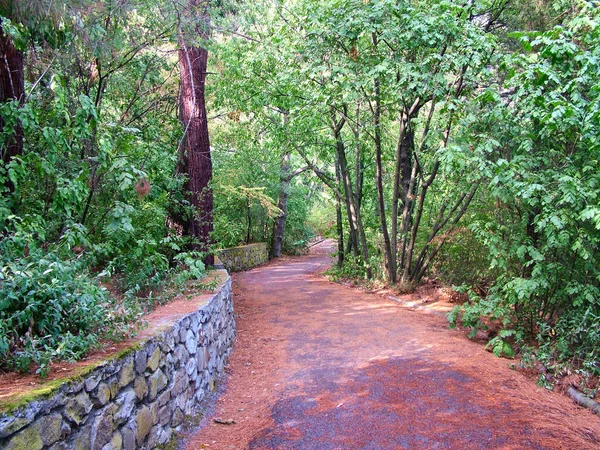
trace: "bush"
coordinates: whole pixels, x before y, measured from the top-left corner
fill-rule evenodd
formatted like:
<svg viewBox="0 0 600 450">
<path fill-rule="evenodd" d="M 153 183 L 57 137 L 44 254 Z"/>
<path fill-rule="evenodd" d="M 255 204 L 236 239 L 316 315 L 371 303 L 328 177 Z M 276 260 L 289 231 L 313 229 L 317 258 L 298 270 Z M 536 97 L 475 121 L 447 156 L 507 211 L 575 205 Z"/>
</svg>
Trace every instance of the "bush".
<svg viewBox="0 0 600 450">
<path fill-rule="evenodd" d="M 7 252 L 2 252 L 0 274 L 0 355 L 3 366 L 21 371 L 28 371 L 32 363 L 39 366 L 38 373 L 45 374 L 52 359 L 62 359 L 75 360 L 80 358 L 92 347 L 96 345 L 104 327 L 108 325 L 106 314 L 109 303 L 109 297 L 105 289 L 100 288 L 76 261 L 63 261 L 54 254 L 36 250 L 26 256 L 12 260 L 8 258 Z"/>
</svg>

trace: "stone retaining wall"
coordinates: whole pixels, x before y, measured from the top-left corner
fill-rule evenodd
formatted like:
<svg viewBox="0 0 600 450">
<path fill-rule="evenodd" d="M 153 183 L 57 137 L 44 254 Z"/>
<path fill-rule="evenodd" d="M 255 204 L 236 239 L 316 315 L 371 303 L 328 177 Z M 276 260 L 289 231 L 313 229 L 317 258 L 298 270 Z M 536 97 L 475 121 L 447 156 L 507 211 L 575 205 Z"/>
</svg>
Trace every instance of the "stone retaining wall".
<svg viewBox="0 0 600 450">
<path fill-rule="evenodd" d="M 257 243 L 220 250 L 216 253 L 226 269 L 232 272 L 246 270 L 264 263 L 268 261 L 268 251 L 266 243 Z"/>
<path fill-rule="evenodd" d="M 225 281 L 217 291 L 192 312 L 163 325 L 150 337 L 138 343 L 129 351 L 101 364 L 78 378 L 64 382 L 49 396 L 32 400 L 14 411 L 0 415 L 0 448 L 8 450 L 116 450 L 151 449 L 170 440 L 173 431 L 180 428 L 186 415 L 197 413 L 199 404 L 214 388 L 216 380 L 223 371 L 235 337 L 235 326 L 231 280 L 225 272 Z"/>
</svg>

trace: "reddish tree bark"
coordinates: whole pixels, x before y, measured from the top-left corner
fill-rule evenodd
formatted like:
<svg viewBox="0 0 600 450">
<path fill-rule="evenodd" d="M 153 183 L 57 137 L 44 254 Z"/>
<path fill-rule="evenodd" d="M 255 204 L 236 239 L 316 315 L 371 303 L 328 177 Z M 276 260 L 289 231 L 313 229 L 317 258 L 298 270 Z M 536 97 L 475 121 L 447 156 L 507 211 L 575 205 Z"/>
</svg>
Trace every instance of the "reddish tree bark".
<svg viewBox="0 0 600 450">
<path fill-rule="evenodd" d="M 186 44 L 198 36 L 208 38 L 208 14 L 206 0 L 189 0 L 189 11 L 200 11 L 199 21 L 205 22 L 196 26 L 196 36 L 187 37 L 183 32 L 179 32 L 179 62 L 181 81 L 180 106 L 180 116 L 184 129 L 178 172 L 187 176 L 187 181 L 184 186 L 187 199 L 193 207 L 193 214 L 181 221 L 184 235 L 196 238 L 198 242 L 194 245 L 194 249 L 205 252 L 209 250 L 213 228 L 213 194 L 209 184 L 212 178 L 212 166 L 205 100 L 205 87 L 208 53 L 207 49 Z M 213 264 L 214 257 L 210 255 L 205 258 L 205 264 Z"/>
<path fill-rule="evenodd" d="M 0 102 L 4 102 L 15 100 L 23 105 L 25 99 L 24 80 L 24 56 L 22 52 L 16 49 L 10 37 L 4 33 L 1 21 L 0 24 Z M 14 133 L 8 139 L 3 148 L 0 149 L 1 154 L 1 158 L 4 164 L 8 164 L 14 157 L 22 154 L 23 146 L 23 129 L 21 123 L 17 122 L 14 128 Z M 4 119 L 0 116 L 0 133 L 4 131 L 5 123 Z M 13 190 L 12 183 L 8 182 L 8 186 L 11 191 Z"/>
</svg>

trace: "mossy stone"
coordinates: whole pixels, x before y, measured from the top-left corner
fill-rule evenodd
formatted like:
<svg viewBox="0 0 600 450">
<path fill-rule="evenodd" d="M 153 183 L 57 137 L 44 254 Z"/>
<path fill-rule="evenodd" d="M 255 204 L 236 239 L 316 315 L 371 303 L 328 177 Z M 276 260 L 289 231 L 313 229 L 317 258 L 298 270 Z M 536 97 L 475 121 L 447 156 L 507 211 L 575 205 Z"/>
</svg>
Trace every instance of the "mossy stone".
<svg viewBox="0 0 600 450">
<path fill-rule="evenodd" d="M 113 435 L 110 442 L 103 447 L 102 450 L 121 450 L 123 447 L 123 439 L 121 433 L 117 430 Z"/>
<path fill-rule="evenodd" d="M 143 400 L 148 392 L 148 386 L 146 381 L 144 377 L 140 376 L 137 376 L 134 382 L 134 391 L 138 400 Z"/>
<path fill-rule="evenodd" d="M 92 409 L 93 405 L 88 396 L 85 392 L 82 392 L 70 400 L 67 404 L 65 408 L 64 413 L 65 417 L 77 425 L 81 424 Z"/>
<path fill-rule="evenodd" d="M 163 370 L 158 370 L 150 377 L 148 381 L 149 387 L 149 391 L 148 398 L 152 401 L 157 395 L 163 389 L 167 386 L 168 380 L 166 376 L 162 371 Z"/>
<path fill-rule="evenodd" d="M 119 381 L 116 377 L 114 377 L 108 381 L 108 384 L 110 392 L 111 398 L 113 398 L 117 395 L 121 388 Z"/>
<path fill-rule="evenodd" d="M 31 417 L 5 417 L 0 420 L 0 438 L 4 438 L 9 436 L 29 424 L 33 421 L 33 414 L 31 414 Z"/>
<path fill-rule="evenodd" d="M 105 383 L 103 382 L 98 385 L 96 392 L 93 396 L 94 403 L 97 407 L 106 405 L 110 400 L 111 396 L 111 392 L 110 387 Z"/>
<path fill-rule="evenodd" d="M 29 426 L 18 433 L 10 439 L 5 449 L 8 450 L 40 450 L 45 446 L 49 446 L 58 441 L 61 436 L 62 417 L 57 414 L 53 414 L 41 418 Z"/>
<path fill-rule="evenodd" d="M 17 434 L 12 438 L 8 442 L 4 450 L 41 450 L 44 446 L 42 439 L 38 431 L 32 427 L 28 427 Z"/>
<path fill-rule="evenodd" d="M 129 357 L 124 361 L 119 373 L 119 383 L 121 387 L 125 387 L 135 379 L 134 361 L 133 357 Z"/>
<path fill-rule="evenodd" d="M 156 347 L 153 352 L 151 356 L 148 359 L 146 367 L 152 371 L 153 373 L 159 367 L 161 352 L 159 347 Z"/>
<path fill-rule="evenodd" d="M 152 420 L 152 414 L 151 410 L 147 406 L 143 406 L 138 412 L 136 418 L 136 441 L 138 446 L 141 446 L 144 440 L 149 433 L 153 425 Z"/>
</svg>

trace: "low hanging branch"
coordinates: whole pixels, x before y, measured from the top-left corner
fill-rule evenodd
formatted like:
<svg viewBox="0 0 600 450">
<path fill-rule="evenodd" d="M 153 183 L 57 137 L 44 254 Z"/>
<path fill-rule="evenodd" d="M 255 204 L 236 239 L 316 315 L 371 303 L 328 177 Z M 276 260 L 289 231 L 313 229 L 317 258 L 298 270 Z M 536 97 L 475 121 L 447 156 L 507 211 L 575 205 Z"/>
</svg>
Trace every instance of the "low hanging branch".
<svg viewBox="0 0 600 450">
<path fill-rule="evenodd" d="M 276 205 L 272 198 L 265 194 L 265 187 L 252 187 L 225 185 L 219 185 L 215 187 L 216 194 L 219 194 L 240 199 L 247 199 L 250 201 L 255 201 L 263 207 L 268 218 L 273 219 L 277 217 L 283 213 Z"/>
</svg>

